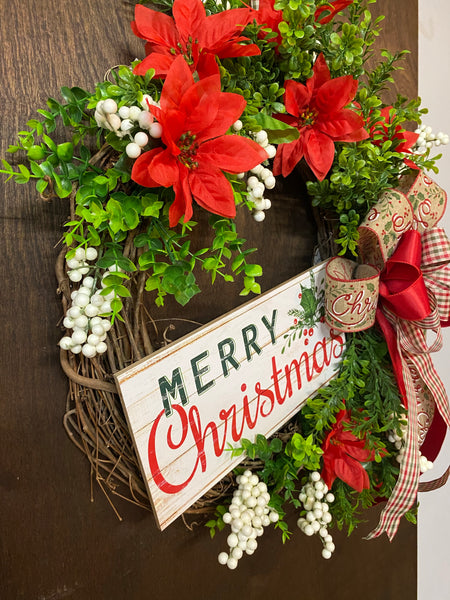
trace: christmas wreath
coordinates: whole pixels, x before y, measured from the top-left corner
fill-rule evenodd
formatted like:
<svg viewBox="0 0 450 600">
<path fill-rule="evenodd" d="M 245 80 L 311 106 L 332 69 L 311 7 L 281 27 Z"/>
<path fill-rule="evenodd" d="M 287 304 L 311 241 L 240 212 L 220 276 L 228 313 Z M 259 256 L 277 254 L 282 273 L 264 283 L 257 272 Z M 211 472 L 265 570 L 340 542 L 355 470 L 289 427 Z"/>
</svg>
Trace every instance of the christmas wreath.
<svg viewBox="0 0 450 600">
<path fill-rule="evenodd" d="M 346 335 L 346 345 L 337 373 L 280 432 L 269 439 L 260 434 L 231 447 L 230 456 L 247 455 L 244 462 L 186 511 L 208 514 L 211 535 L 230 524 L 229 551 L 219 554 L 219 562 L 234 569 L 244 553 L 253 554 L 264 527 L 273 521 L 285 540 L 291 535 L 284 517 L 289 502 L 298 510 L 298 526 L 307 536 L 319 535 L 325 559 L 335 550 L 329 528 L 332 523 L 352 533 L 366 507 L 387 500 L 373 537 L 385 532 L 393 538 L 402 515 L 413 521 L 419 474 L 431 467 L 450 421 L 447 397 L 429 356 L 442 345 L 440 330 L 450 320 L 450 244 L 437 224 L 445 209 L 446 194 L 424 173 L 437 170 L 433 148 L 448 143 L 448 136 L 423 125 L 420 101 L 399 97 L 389 106 L 381 99 L 405 53 L 382 52 L 381 62 L 374 62 L 373 46 L 382 18 L 373 19 L 368 7 L 376 0 L 262 0 L 248 4 L 240 0 L 161 0 L 149 6 L 137 4 L 132 31 L 146 42 L 146 58 L 113 68 L 91 93 L 78 87 L 62 88 L 63 102 L 50 98 L 38 119 L 31 119 L 8 152 L 26 154 L 26 164 L 3 161 L 2 172 L 19 184 L 34 181 L 42 199 L 68 198 L 70 211 L 56 268 L 64 312 L 61 363 L 71 382 L 64 424 L 73 441 L 87 454 L 100 486 L 149 509 L 149 501 L 112 374 L 153 352 L 158 334 L 148 303 L 161 307 L 169 294 L 183 307 L 200 291 L 195 275 L 200 270 L 229 282 L 242 277 L 242 295 L 259 294 L 261 269 L 235 224 L 236 211 L 250 211 L 257 223 L 264 221 L 279 179 L 300 171 L 319 219 L 318 261 L 328 259 L 324 293 L 314 283 L 301 289 L 298 306 L 289 311 L 293 321 L 283 340 L 290 346 L 321 322 Z M 210 243 L 193 248 L 189 234 L 199 225 L 193 219 L 195 205 L 210 213 Z M 60 120 L 69 133 L 64 142 L 55 131 Z M 159 345 L 168 342 L 166 329 L 159 335 Z M 436 335 L 430 346 L 426 340 L 428 329 Z"/>
</svg>

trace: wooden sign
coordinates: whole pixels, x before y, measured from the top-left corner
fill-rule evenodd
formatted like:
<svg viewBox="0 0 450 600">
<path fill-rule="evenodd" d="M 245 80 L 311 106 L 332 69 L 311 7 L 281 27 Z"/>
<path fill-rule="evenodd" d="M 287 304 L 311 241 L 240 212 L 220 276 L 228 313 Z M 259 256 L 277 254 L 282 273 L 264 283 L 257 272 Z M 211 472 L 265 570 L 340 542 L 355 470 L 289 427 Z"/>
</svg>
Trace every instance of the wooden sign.
<svg viewBox="0 0 450 600">
<path fill-rule="evenodd" d="M 159 528 L 163 529 L 237 465 L 243 457 L 231 458 L 230 447 L 239 447 L 241 438 L 254 439 L 258 433 L 268 436 L 275 432 L 299 410 L 309 397 L 333 377 L 343 351 L 344 334 L 329 329 L 323 318 L 323 303 L 325 268 L 324 263 L 264 294 L 116 374 L 116 378 Z"/>
</svg>

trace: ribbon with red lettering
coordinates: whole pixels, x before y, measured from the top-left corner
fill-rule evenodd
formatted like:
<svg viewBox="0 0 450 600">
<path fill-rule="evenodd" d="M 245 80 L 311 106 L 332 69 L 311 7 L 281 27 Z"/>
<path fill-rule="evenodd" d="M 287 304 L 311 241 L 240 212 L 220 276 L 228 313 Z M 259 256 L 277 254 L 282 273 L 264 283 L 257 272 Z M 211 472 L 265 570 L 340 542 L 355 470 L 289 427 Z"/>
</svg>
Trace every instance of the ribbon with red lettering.
<svg viewBox="0 0 450 600">
<path fill-rule="evenodd" d="M 433 228 L 445 211 L 446 193 L 430 179 L 420 173 L 409 175 L 401 181 L 399 189 L 386 192 L 375 207 L 371 209 L 360 229 L 360 252 L 366 261 L 377 266 L 382 273 L 365 279 L 358 277 L 355 269 L 350 276 L 349 266 L 344 267 L 340 258 L 331 259 L 327 269 L 326 294 L 326 319 L 330 326 L 345 331 L 357 331 L 371 326 L 376 319 L 386 338 L 400 392 L 408 414 L 403 460 L 396 486 L 382 513 L 379 525 L 368 537 L 376 537 L 385 531 L 390 539 L 396 534 L 401 516 L 414 504 L 417 493 L 419 473 L 419 448 L 424 441 L 432 420 L 439 438 L 434 444 L 433 452 L 435 457 L 443 440 L 446 428 L 450 426 L 450 416 L 447 397 L 443 386 L 431 362 L 430 353 L 439 350 L 442 344 L 441 325 L 448 325 L 450 320 L 450 243 L 442 229 Z M 364 327 L 355 326 L 364 312 L 367 318 Z M 433 333 L 436 339 L 428 346 L 426 339 L 426 333 Z M 357 285 L 359 297 L 354 296 Z M 433 418 L 434 406 L 438 409 Z"/>
</svg>

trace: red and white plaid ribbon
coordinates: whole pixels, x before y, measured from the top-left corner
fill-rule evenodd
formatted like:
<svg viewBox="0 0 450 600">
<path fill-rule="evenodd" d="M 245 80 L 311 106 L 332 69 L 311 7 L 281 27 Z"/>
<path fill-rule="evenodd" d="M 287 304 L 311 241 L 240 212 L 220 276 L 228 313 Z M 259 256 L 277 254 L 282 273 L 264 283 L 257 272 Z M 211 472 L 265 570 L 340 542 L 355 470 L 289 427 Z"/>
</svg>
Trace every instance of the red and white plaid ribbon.
<svg viewBox="0 0 450 600">
<path fill-rule="evenodd" d="M 390 311 L 385 309 L 385 315 L 397 332 L 397 347 L 402 363 L 402 373 L 408 404 L 407 430 L 404 440 L 404 453 L 397 482 L 392 494 L 382 512 L 378 526 L 368 537 L 369 540 L 386 532 L 390 540 L 395 536 L 402 516 L 412 507 L 416 499 L 419 482 L 419 439 L 416 385 L 412 373 L 416 372 L 420 378 L 422 385 L 427 387 L 431 393 L 438 409 L 448 427 L 450 427 L 450 414 L 447 396 L 443 385 L 431 361 L 430 353 L 439 350 L 442 345 L 442 339 L 440 327 L 440 320 L 435 298 L 431 292 L 430 296 L 431 314 L 420 322 L 401 320 Z M 426 345 L 426 331 L 434 330 L 436 337 L 431 346 Z"/>
</svg>

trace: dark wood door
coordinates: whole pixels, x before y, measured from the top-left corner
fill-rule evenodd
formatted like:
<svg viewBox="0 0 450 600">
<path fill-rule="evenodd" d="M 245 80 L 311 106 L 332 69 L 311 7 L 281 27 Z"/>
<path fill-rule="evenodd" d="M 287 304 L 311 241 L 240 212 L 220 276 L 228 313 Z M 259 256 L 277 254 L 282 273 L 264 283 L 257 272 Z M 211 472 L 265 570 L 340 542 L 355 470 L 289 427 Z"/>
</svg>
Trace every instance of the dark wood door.
<svg viewBox="0 0 450 600">
<path fill-rule="evenodd" d="M 1 284 L 0 319 L 3 341 L 0 352 L 1 379 L 0 460 L 1 510 L 0 597 L 5 600 L 55 600 L 69 597 L 78 600 L 172 598 L 203 600 L 228 598 L 234 593 L 250 598 L 302 596 L 316 600 L 361 597 L 372 600 L 416 597 L 416 532 L 413 526 L 404 523 L 392 545 L 385 538 L 370 542 L 361 539 L 377 521 L 377 509 L 370 514 L 370 523 L 364 525 L 348 540 L 344 534 L 335 534 L 337 550 L 330 562 L 321 558 L 319 541 L 306 538 L 298 532 L 284 547 L 277 532 L 267 531 L 255 556 L 242 561 L 234 573 L 218 565 L 216 555 L 227 546 L 224 534 L 212 540 L 202 526 L 188 531 L 180 519 L 161 534 L 149 513 L 118 500 L 116 506 L 123 520 L 119 521 L 98 486 L 90 481 L 87 459 L 70 443 L 62 426 L 67 384 L 58 362 L 60 306 L 55 290 L 53 267 L 67 207 L 65 202 L 42 203 L 31 185 L 20 187 L 2 182 L 0 206 Z M 114 63 L 128 64 L 135 56 L 142 56 L 142 46 L 129 29 L 134 4 L 118 0 L 26 0 L 10 2 L 0 2 L 0 26 L 2 47 L 0 101 L 2 127 L 1 156 L 15 138 L 15 134 L 62 85 L 91 88 Z M 264 288 L 268 289 L 310 265 L 309 249 L 298 241 L 306 209 L 286 202 L 283 209 L 272 211 L 267 229 L 248 224 L 247 237 L 261 248 L 260 259 L 265 269 Z M 413 96 L 417 86 L 417 0 L 381 1 L 377 11 L 388 15 L 380 47 L 408 48 L 413 52 L 399 80 L 400 91 Z M 237 304 L 235 290 L 223 289 L 213 295 L 204 294 L 193 307 L 193 312 L 209 319 Z"/>
</svg>

